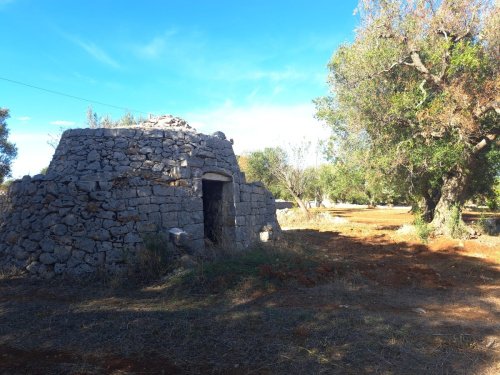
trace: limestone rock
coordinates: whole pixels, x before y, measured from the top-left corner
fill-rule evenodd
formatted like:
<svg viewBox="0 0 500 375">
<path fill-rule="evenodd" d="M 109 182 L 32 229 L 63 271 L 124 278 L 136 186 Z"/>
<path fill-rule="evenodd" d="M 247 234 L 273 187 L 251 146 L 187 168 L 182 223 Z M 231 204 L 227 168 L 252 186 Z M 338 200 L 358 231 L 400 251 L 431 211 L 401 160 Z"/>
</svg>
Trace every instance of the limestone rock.
<svg viewBox="0 0 500 375">
<path fill-rule="evenodd" d="M 56 257 L 50 253 L 42 253 L 40 256 L 39 260 L 42 264 L 46 265 L 50 265 L 56 263 L 57 261 Z"/>
</svg>

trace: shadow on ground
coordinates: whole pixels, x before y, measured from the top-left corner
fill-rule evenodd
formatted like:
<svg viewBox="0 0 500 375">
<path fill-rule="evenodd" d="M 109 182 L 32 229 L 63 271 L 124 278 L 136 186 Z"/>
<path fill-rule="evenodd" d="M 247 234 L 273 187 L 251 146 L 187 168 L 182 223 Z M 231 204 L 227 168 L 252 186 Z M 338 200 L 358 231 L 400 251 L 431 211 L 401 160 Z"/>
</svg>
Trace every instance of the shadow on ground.
<svg viewBox="0 0 500 375">
<path fill-rule="evenodd" d="M 62 282 L 36 282 L 21 278 L 0 278 L 0 373 L 50 373 L 167 374 L 281 374 L 330 373 L 349 374 L 372 373 L 412 374 L 416 373 L 473 374 L 497 373 L 499 360 L 498 266 L 480 259 L 460 255 L 452 248 L 438 252 L 430 252 L 426 246 L 390 242 L 380 238 L 362 241 L 334 232 L 320 232 L 312 230 L 293 230 L 285 233 L 285 241 L 291 247 L 300 245 L 304 256 L 313 261 L 306 271 L 308 283 L 302 283 L 300 278 L 284 279 L 275 287 L 259 291 L 246 292 L 243 286 L 249 280 L 242 280 L 237 287 L 215 295 L 198 292 L 174 293 L 167 283 L 139 287 L 114 289 L 96 284 L 74 285 Z"/>
</svg>

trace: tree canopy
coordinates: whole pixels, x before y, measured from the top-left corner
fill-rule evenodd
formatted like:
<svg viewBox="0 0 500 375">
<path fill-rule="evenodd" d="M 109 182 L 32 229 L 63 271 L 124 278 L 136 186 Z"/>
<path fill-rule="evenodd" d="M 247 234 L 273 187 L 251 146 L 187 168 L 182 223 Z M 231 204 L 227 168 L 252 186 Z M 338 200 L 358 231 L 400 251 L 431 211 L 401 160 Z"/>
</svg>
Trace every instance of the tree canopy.
<svg viewBox="0 0 500 375">
<path fill-rule="evenodd" d="M 427 221 L 433 220 L 436 227 L 444 227 L 451 207 L 463 204 L 465 200 L 478 191 L 491 189 L 499 169 L 499 147 L 497 138 L 500 133 L 499 75 L 500 53 L 500 13 L 498 7 L 490 2 L 474 0 L 361 0 L 358 7 L 360 22 L 354 41 L 340 47 L 334 54 L 329 64 L 331 96 L 316 100 L 318 118 L 325 120 L 331 127 L 334 141 L 351 136 L 365 137 L 373 170 L 377 170 L 385 181 L 396 181 L 405 186 L 413 197 L 425 203 Z"/>
<path fill-rule="evenodd" d="M 8 138 L 9 132 L 6 121 L 9 117 L 9 109 L 0 108 L 0 184 L 4 182 L 5 177 L 9 177 L 11 173 L 11 164 L 13 160 L 17 155 L 17 149 L 13 143 L 9 142 Z"/>
<path fill-rule="evenodd" d="M 261 181 L 276 197 L 285 198 L 292 197 L 303 211 L 308 212 L 307 208 L 303 200 L 307 197 L 311 179 L 314 175 L 309 172 L 305 166 L 304 159 L 308 149 L 308 145 L 303 144 L 292 148 L 289 152 L 279 147 L 271 148 L 266 148 L 262 151 L 256 151 L 251 153 L 247 156 L 240 157 L 239 162 L 240 166 L 245 173 L 248 181 Z"/>
</svg>

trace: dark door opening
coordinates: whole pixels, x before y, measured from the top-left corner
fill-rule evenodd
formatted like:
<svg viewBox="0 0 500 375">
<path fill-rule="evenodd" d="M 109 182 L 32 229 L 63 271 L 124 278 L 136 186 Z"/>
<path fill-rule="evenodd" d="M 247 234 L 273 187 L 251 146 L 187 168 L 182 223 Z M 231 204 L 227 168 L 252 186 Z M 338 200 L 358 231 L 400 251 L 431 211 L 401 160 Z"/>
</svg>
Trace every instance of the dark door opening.
<svg viewBox="0 0 500 375">
<path fill-rule="evenodd" d="M 203 203 L 204 219 L 204 229 L 205 237 L 215 244 L 220 244 L 222 241 L 224 217 L 223 216 L 223 186 L 224 182 L 211 180 L 202 180 Z"/>
</svg>

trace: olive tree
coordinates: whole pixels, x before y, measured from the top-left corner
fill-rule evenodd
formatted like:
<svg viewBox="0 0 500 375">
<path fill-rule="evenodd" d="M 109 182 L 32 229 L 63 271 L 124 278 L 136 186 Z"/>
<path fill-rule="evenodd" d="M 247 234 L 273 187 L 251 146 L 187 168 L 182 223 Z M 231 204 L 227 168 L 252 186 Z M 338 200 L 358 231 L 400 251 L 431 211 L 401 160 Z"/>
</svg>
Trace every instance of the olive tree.
<svg viewBox="0 0 500 375">
<path fill-rule="evenodd" d="M 271 148 L 266 148 L 262 151 L 258 151 L 250 153 L 246 162 L 247 173 L 250 181 L 254 180 L 261 181 L 272 193 L 281 192 L 280 196 L 287 195 L 292 197 L 303 212 L 309 213 L 304 200 L 307 194 L 312 176 L 308 171 L 305 161 L 309 146 L 305 144 L 292 147 L 288 152 L 279 147 Z"/>
<path fill-rule="evenodd" d="M 5 177 L 9 177 L 11 173 L 11 165 L 13 160 L 17 155 L 17 149 L 13 143 L 9 142 L 8 138 L 9 132 L 6 121 L 9 117 L 9 110 L 4 108 L 0 108 L 0 185 L 4 182 Z"/>
<path fill-rule="evenodd" d="M 500 52 L 500 10 L 492 2 L 476 0 L 361 0 L 357 8 L 360 22 L 353 42 L 342 45 L 334 54 L 329 64 L 331 96 L 317 100 L 318 116 L 330 125 L 334 134 L 365 132 L 369 139 L 371 159 L 385 158 L 388 162 L 385 172 L 387 178 L 398 179 L 407 186 L 412 196 L 420 198 L 424 205 L 427 220 L 445 233 L 450 220 L 450 213 L 476 192 L 492 186 L 499 166 L 492 154 L 498 153 L 498 136 L 500 132 L 499 76 Z"/>
</svg>

